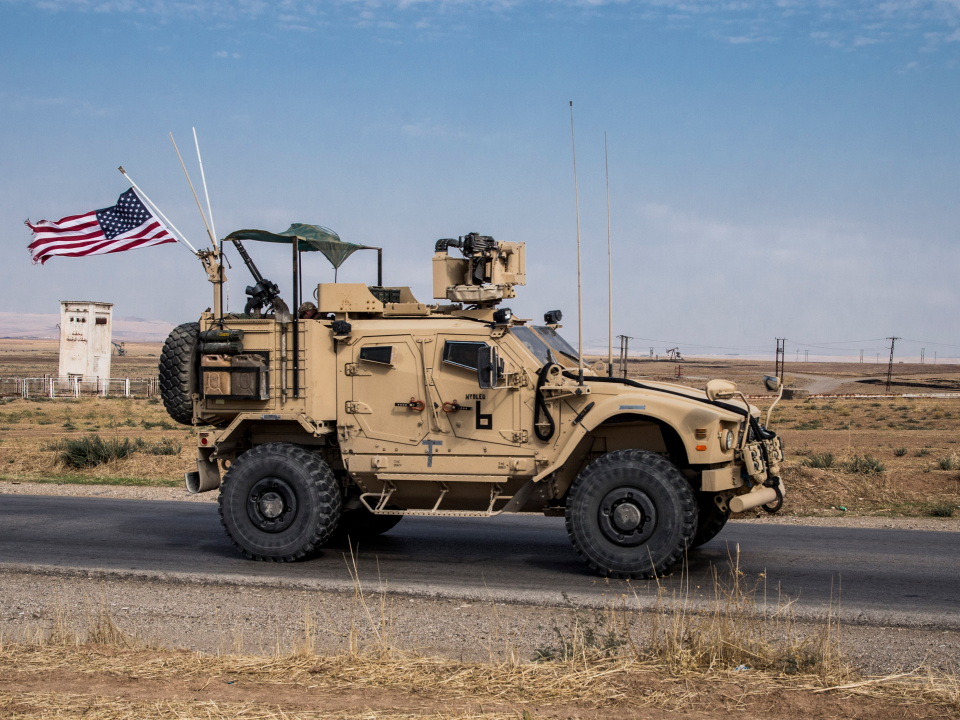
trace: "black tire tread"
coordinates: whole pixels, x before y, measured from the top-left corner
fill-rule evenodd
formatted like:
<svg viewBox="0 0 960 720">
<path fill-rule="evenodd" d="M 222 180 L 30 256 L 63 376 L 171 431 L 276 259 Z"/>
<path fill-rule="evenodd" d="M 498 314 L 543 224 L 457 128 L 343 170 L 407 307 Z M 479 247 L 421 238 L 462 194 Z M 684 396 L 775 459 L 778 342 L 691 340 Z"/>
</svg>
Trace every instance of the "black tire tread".
<svg viewBox="0 0 960 720">
<path fill-rule="evenodd" d="M 697 530 L 691 545 L 692 548 L 700 547 L 714 538 L 722 531 L 730 516 L 730 510 L 722 511 L 715 503 L 713 493 L 697 492 L 697 498 L 699 509 Z"/>
<path fill-rule="evenodd" d="M 566 527 L 571 541 L 576 551 L 590 568 L 605 576 L 623 579 L 649 579 L 664 573 L 673 565 L 681 559 L 689 547 L 697 528 L 698 506 L 692 489 L 686 481 L 677 484 L 682 503 L 681 522 L 684 532 L 681 541 L 668 556 L 650 570 L 634 572 L 615 571 L 601 566 L 586 554 L 575 535 L 573 525 L 573 518 L 569 508 L 574 506 L 578 492 L 588 484 L 594 475 L 603 473 L 607 467 L 626 459 L 634 463 L 647 465 L 668 473 L 679 473 L 671 461 L 653 452 L 635 449 L 626 449 L 610 452 L 591 462 L 578 476 L 571 485 L 567 495 Z"/>
<path fill-rule="evenodd" d="M 196 354 L 199 341 L 200 325 L 198 321 L 179 325 L 171 332 L 163 346 L 158 367 L 160 396 L 164 406 L 171 418 L 178 423 L 192 426 L 193 414 L 193 405 L 192 396 L 196 389 Z"/>
<path fill-rule="evenodd" d="M 297 446 L 284 443 L 269 443 L 255 447 L 239 456 L 229 469 L 222 480 L 220 493 L 218 499 L 218 508 L 221 522 L 229 539 L 236 549 L 246 557 L 253 560 L 269 562 L 293 562 L 310 556 L 333 536 L 336 530 L 336 522 L 331 526 L 320 526 L 316 528 L 312 537 L 298 552 L 281 556 L 265 556 L 252 553 L 245 549 L 234 539 L 224 519 L 224 495 L 223 491 L 242 469 L 246 463 L 243 458 L 254 459 L 260 455 L 280 450 L 314 477 L 318 490 L 322 514 L 339 519 L 342 506 L 342 495 L 339 483 L 330 467 L 317 455 Z"/>
</svg>

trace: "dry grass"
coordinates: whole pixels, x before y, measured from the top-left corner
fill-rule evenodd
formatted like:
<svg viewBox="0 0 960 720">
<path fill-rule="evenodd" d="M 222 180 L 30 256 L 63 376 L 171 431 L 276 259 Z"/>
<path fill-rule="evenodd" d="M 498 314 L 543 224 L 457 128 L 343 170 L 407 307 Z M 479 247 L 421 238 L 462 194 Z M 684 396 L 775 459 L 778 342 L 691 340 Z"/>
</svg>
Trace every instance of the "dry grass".
<svg viewBox="0 0 960 720">
<path fill-rule="evenodd" d="M 733 686 L 741 699 L 785 691 L 850 698 L 865 697 L 902 706 L 937 707 L 940 714 L 960 712 L 960 681 L 923 669 L 880 678 L 861 678 L 844 660 L 836 605 L 826 608 L 819 631 L 805 636 L 797 632 L 789 598 L 768 598 L 761 578 L 749 584 L 733 557 L 727 573 L 715 573 L 712 588 L 686 587 L 670 595 L 661 587 L 654 609 L 638 613 L 630 598 L 592 615 L 571 605 L 556 629 L 558 646 L 528 661 L 516 653 L 518 630 L 506 627 L 492 603 L 489 662 L 467 663 L 425 655 L 396 646 L 392 601 L 385 589 L 369 595 L 355 578 L 354 616 L 347 650 L 327 652 L 322 648 L 327 633 L 315 615 L 305 609 L 301 639 L 288 651 L 276 646 L 272 656 L 223 651 L 213 655 L 147 647 L 132 631 L 118 628 L 102 601 L 89 610 L 85 633 L 74 633 L 62 611 L 50 625 L 14 640 L 0 640 L 0 677 L 49 678 L 85 676 L 107 685 L 134 682 L 162 695 L 162 688 L 187 688 L 194 696 L 216 678 L 219 687 L 237 684 L 250 692 L 249 697 L 221 701 L 167 697 L 152 701 L 59 692 L 54 682 L 42 692 L 0 692 L 0 715 L 7 717 L 92 717 L 107 720 L 129 717 L 289 717 L 398 718 L 402 717 L 475 718 L 525 717 L 518 708 L 606 708 L 616 715 L 616 708 L 674 710 L 717 709 L 717 701 Z M 290 687 L 327 698 L 381 692 L 425 709 L 407 714 L 392 708 L 301 710 L 257 700 L 261 697 L 279 697 Z"/>
</svg>

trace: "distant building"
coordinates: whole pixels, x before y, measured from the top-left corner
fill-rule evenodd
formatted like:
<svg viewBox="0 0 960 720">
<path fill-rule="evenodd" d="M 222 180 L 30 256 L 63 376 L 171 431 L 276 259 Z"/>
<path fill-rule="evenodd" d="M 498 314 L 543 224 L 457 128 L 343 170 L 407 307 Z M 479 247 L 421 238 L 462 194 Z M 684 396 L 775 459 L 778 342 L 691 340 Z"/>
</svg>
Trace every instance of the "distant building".
<svg viewBox="0 0 960 720">
<path fill-rule="evenodd" d="M 61 312 L 59 358 L 59 377 L 89 380 L 110 378 L 112 347 L 112 303 L 81 301 L 61 301 Z"/>
</svg>

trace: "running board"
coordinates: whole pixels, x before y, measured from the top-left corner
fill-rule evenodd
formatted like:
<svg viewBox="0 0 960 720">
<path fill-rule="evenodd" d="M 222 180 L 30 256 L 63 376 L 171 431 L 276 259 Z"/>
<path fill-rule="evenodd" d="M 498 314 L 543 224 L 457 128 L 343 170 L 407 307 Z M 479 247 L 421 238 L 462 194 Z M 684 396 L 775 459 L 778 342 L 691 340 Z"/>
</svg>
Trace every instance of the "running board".
<svg viewBox="0 0 960 720">
<path fill-rule="evenodd" d="M 494 506 L 498 500 L 510 500 L 513 496 L 500 495 L 502 488 L 495 482 L 491 488 L 489 505 L 486 511 L 473 511 L 439 510 L 440 505 L 445 496 L 449 492 L 449 488 L 445 482 L 439 481 L 440 489 L 440 494 L 432 509 L 411 509 L 401 510 L 387 509 L 386 507 L 397 488 L 392 482 L 387 481 L 381 493 L 362 493 L 359 499 L 369 512 L 376 515 L 405 515 L 463 517 L 492 517 L 502 513 L 503 509 L 494 511 Z M 377 498 L 376 505 L 372 507 L 366 498 Z"/>
</svg>

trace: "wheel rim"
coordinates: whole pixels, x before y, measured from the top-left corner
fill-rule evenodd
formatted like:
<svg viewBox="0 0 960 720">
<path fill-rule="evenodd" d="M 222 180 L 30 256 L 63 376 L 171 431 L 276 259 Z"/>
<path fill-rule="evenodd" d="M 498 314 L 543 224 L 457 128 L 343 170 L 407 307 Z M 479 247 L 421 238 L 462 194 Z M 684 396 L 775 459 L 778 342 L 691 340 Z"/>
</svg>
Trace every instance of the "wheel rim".
<svg viewBox="0 0 960 720">
<path fill-rule="evenodd" d="M 296 495 L 290 485 L 282 479 L 274 477 L 267 477 L 258 481 L 250 490 L 247 500 L 247 509 L 248 517 L 255 526 L 264 532 L 277 533 L 287 529 L 293 522 L 297 514 L 297 500 Z"/>
<path fill-rule="evenodd" d="M 599 525 L 604 536 L 614 544 L 627 547 L 639 545 L 647 541 L 653 534 L 657 524 L 656 510 L 654 504 L 644 492 L 632 487 L 621 487 L 611 491 L 601 501 L 598 512 Z"/>
</svg>

